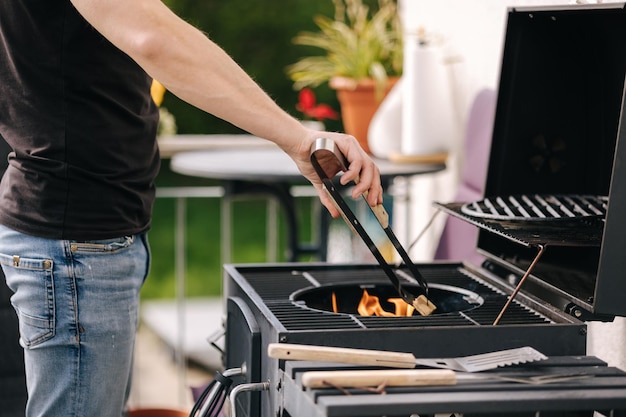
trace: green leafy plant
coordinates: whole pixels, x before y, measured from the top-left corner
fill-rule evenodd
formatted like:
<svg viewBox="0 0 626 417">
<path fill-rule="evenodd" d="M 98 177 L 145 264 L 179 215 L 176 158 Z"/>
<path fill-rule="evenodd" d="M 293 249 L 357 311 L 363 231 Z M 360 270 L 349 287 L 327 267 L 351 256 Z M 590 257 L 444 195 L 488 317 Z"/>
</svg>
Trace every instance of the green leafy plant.
<svg viewBox="0 0 626 417">
<path fill-rule="evenodd" d="M 396 2 L 392 0 L 378 0 L 378 10 L 373 11 L 361 0 L 333 0 L 335 11 L 334 19 L 319 14 L 313 18 L 320 32 L 300 32 L 293 40 L 294 44 L 316 47 L 324 51 L 323 55 L 308 56 L 287 67 L 287 72 L 297 90 L 307 87 L 315 87 L 328 81 L 332 88 L 334 83 L 345 85 L 355 84 L 361 79 L 374 78 L 378 92 L 382 92 L 386 86 L 388 77 L 402 75 L 402 30 Z"/>
</svg>

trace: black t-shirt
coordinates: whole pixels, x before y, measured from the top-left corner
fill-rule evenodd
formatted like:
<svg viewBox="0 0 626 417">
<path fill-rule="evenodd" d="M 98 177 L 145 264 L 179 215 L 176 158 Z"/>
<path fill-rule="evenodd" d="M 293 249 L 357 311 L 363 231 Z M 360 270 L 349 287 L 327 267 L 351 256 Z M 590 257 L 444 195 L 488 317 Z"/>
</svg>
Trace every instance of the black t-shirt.
<svg viewBox="0 0 626 417">
<path fill-rule="evenodd" d="M 151 79 L 135 62 L 105 39 L 81 17 L 68 0 L 0 0 L 0 134 L 12 149 L 8 167 L 0 185 L 0 223 L 24 233 L 47 238 L 89 240 L 104 239 L 143 232 L 149 228 L 155 190 L 154 181 L 159 168 L 159 159 L 156 137 L 158 110 L 149 94 Z"/>
</svg>

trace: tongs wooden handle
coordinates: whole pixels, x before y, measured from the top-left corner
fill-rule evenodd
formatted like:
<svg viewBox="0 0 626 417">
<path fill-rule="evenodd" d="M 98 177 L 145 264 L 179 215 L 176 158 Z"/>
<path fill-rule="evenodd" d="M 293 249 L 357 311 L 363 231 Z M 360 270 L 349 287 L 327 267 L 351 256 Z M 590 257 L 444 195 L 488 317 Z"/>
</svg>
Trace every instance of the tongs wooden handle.
<svg viewBox="0 0 626 417">
<path fill-rule="evenodd" d="M 413 299 L 408 303 L 413 306 L 423 315 L 429 315 L 434 311 L 435 307 L 426 297 L 428 294 L 428 286 L 426 281 L 421 274 L 419 270 L 395 235 L 389 223 L 389 216 L 382 203 L 375 206 L 369 206 L 372 212 L 385 232 L 390 241 L 421 288 L 425 295 L 413 296 Z M 363 199 L 367 202 L 367 190 L 363 195 Z M 399 289 L 400 293 L 405 290 Z M 355 182 L 358 183 L 358 176 Z"/>
<path fill-rule="evenodd" d="M 389 215 L 386 210 L 382 204 L 378 204 L 375 206 L 369 206 L 372 212 L 383 229 L 389 227 Z M 367 190 L 362 194 L 363 199 L 367 202 L 369 192 Z M 356 185 L 360 182 L 360 178 L 357 175 L 357 177 L 354 181 Z"/>
<path fill-rule="evenodd" d="M 428 292 L 428 286 L 426 281 L 421 274 L 416 266 L 412 261 L 410 257 L 395 235 L 389 223 L 389 216 L 382 204 L 374 206 L 375 207 L 369 206 L 389 239 L 405 264 L 420 286 L 426 295 Z M 367 196 L 364 192 L 363 198 L 367 200 Z"/>
</svg>

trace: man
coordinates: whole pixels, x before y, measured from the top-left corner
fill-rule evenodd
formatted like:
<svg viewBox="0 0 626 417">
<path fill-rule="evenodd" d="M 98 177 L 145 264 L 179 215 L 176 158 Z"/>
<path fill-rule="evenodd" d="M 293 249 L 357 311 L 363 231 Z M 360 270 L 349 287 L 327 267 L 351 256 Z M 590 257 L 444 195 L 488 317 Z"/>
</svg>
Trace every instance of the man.
<svg viewBox="0 0 626 417">
<path fill-rule="evenodd" d="M 148 93 L 153 77 L 182 99 L 249 132 L 278 144 L 295 162 L 304 175 L 315 185 L 322 201 L 335 218 L 338 214 L 318 181 L 308 160 L 312 141 L 321 136 L 333 138 L 351 165 L 340 181 L 346 183 L 359 177 L 353 198 L 367 191 L 369 205 L 383 202 L 378 168 L 350 135 L 310 131 L 279 108 L 215 43 L 172 13 L 160 0 L 12 0 L 0 2 L 0 134 L 12 148 L 8 167 L 0 185 L 0 259 L 19 319 L 20 342 L 24 348 L 28 390 L 27 416 L 66 417 L 121 417 L 126 402 L 137 318 L 138 294 L 148 269 L 149 255 L 145 234 L 149 227 L 159 160 L 156 140 L 157 110 Z"/>
</svg>

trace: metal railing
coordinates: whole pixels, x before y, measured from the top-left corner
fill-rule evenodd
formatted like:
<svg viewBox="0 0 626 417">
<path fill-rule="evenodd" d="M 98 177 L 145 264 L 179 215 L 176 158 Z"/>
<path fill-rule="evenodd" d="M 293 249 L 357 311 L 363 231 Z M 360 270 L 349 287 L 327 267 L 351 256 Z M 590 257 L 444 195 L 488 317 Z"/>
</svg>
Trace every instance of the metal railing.
<svg viewBox="0 0 626 417">
<path fill-rule="evenodd" d="M 175 277 L 176 331 L 174 350 L 174 358 L 176 363 L 179 381 L 179 402 L 183 405 L 188 394 L 186 383 L 187 377 L 186 373 L 187 363 L 185 339 L 186 320 L 185 313 L 185 307 L 187 279 L 187 203 L 189 199 L 203 198 L 208 199 L 221 199 L 220 212 L 220 218 L 216 219 L 220 224 L 220 248 L 222 264 L 230 262 L 232 257 L 232 201 L 237 200 L 244 200 L 246 196 L 227 196 L 224 188 L 220 186 L 172 186 L 158 188 L 156 194 L 157 199 L 173 199 L 175 203 L 175 229 L 174 236 L 175 250 L 174 255 Z M 279 205 L 275 198 L 267 195 L 266 238 L 266 261 L 275 262 L 278 258 Z M 294 186 L 290 188 L 291 194 L 297 198 L 305 198 L 318 197 L 316 192 L 312 186 Z"/>
</svg>

